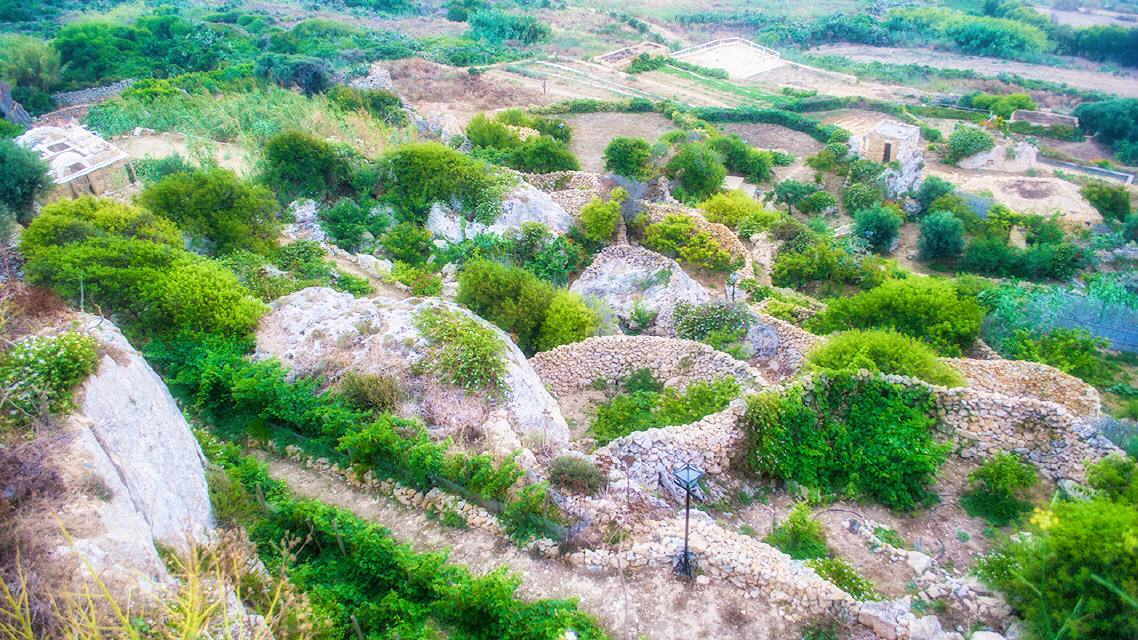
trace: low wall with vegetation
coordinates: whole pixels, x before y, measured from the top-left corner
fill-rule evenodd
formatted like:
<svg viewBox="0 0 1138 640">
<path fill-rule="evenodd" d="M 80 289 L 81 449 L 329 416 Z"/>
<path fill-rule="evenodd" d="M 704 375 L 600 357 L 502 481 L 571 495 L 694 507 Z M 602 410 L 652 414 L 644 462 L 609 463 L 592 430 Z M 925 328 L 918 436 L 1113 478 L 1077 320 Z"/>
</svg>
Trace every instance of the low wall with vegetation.
<svg viewBox="0 0 1138 640">
<path fill-rule="evenodd" d="M 1009 360 L 943 359 L 944 362 L 964 375 L 969 388 L 979 391 L 1017 397 L 1031 398 L 1060 404 L 1075 415 L 1095 417 L 1101 415 L 1101 397 L 1095 388 L 1074 377 L 1048 365 L 1027 361 Z"/>
</svg>

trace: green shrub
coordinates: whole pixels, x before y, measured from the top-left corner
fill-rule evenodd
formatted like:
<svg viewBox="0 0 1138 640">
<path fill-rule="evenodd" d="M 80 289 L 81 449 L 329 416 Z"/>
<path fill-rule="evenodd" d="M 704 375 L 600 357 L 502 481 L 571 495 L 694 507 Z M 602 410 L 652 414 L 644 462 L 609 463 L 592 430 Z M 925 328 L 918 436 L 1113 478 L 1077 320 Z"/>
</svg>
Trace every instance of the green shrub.
<svg viewBox="0 0 1138 640">
<path fill-rule="evenodd" d="M 402 100 L 397 94 L 381 89 L 359 89 L 338 83 L 324 94 L 334 103 L 345 109 L 352 110 L 364 110 L 374 117 L 390 125 L 401 126 L 406 122 L 406 115 L 402 109 Z"/>
<path fill-rule="evenodd" d="M 825 191 L 816 191 L 800 199 L 797 203 L 798 210 L 808 215 L 815 214 L 824 214 L 837 211 L 837 200 L 833 195 Z"/>
<path fill-rule="evenodd" d="M 678 182 L 674 192 L 675 197 L 682 201 L 694 203 L 704 200 L 719 191 L 727 174 L 727 170 L 719 156 L 707 146 L 694 143 L 682 144 L 666 166 L 666 173 Z"/>
<path fill-rule="evenodd" d="M 561 171 L 570 171 L 580 169 L 579 161 L 566 144 L 548 136 L 542 135 L 529 138 L 513 151 L 509 158 L 509 165 L 515 169 L 528 173 L 549 173 Z"/>
<path fill-rule="evenodd" d="M 327 142 L 297 131 L 285 131 L 274 136 L 265 144 L 262 178 L 268 187 L 274 191 L 282 202 L 290 202 L 299 198 L 324 199 L 336 193 L 348 174 L 347 161 L 339 150 Z"/>
<path fill-rule="evenodd" d="M 579 222 L 585 240 L 596 243 L 602 243 L 611 239 L 616 229 L 621 213 L 621 204 L 618 199 L 612 198 L 606 202 L 597 197 L 590 201 L 580 209 Z"/>
<path fill-rule="evenodd" d="M 739 229 L 744 219 L 753 227 L 765 226 L 769 228 L 779 217 L 778 213 L 767 210 L 758 202 L 741 191 L 735 190 L 717 194 L 702 202 L 699 206 L 705 219 L 710 222 L 723 224 L 734 229 Z"/>
<path fill-rule="evenodd" d="M 381 245 L 393 260 L 407 263 L 413 265 L 420 265 L 426 262 L 430 255 L 433 248 L 432 236 L 429 230 L 411 222 L 401 222 L 388 229 L 380 239 Z"/>
<path fill-rule="evenodd" d="M 604 151 L 605 165 L 605 170 L 635 180 L 644 180 L 648 174 L 648 163 L 651 157 L 651 146 L 644 138 L 618 136 L 611 139 Z"/>
<path fill-rule="evenodd" d="M 31 336 L 15 342 L 0 355 L 0 429 L 22 428 L 41 416 L 41 412 L 66 413 L 73 408 L 72 390 L 96 370 L 98 362 L 95 339 L 71 331 L 57 336 Z"/>
<path fill-rule="evenodd" d="M 411 296 L 420 297 L 438 296 L 441 292 L 442 280 L 440 275 L 432 272 L 426 268 L 413 265 L 400 261 L 394 261 L 390 278 L 411 288 Z"/>
<path fill-rule="evenodd" d="M 1122 230 L 1122 235 L 1125 241 L 1138 243 L 1138 214 L 1132 214 L 1124 222 Z"/>
<path fill-rule="evenodd" d="M 136 175 L 144 185 L 149 185 L 173 174 L 192 171 L 193 169 L 178 153 L 173 153 L 162 158 L 144 158 L 133 161 Z"/>
<path fill-rule="evenodd" d="M 650 369 L 646 368 L 642 368 L 633 372 L 624 382 L 622 386 L 623 390 L 627 393 L 634 393 L 643 391 L 658 392 L 663 390 L 663 384 L 657 380 Z"/>
<path fill-rule="evenodd" d="M 952 282 L 929 277 L 915 277 L 902 280 L 891 280 L 875 288 L 850 297 L 832 301 L 826 309 L 808 322 L 808 328 L 822 334 L 837 330 L 852 329 L 888 328 L 931 344 L 942 355 L 958 355 L 974 341 L 978 334 L 984 311 L 975 301 L 960 297 Z"/>
<path fill-rule="evenodd" d="M 25 225 L 31 220 L 32 208 L 36 195 L 44 190 L 51 184 L 47 174 L 48 168 L 35 152 L 27 150 L 10 140 L 0 139 L 0 164 L 5 168 L 0 174 L 0 203 L 16 214 L 18 221 Z"/>
<path fill-rule="evenodd" d="M 555 294 L 554 288 L 526 270 L 483 260 L 469 261 L 459 275 L 456 302 L 465 305 L 477 314 L 495 324 L 511 335 L 525 354 L 531 355 L 539 349 L 541 329 Z"/>
<path fill-rule="evenodd" d="M 741 260 L 726 250 L 706 231 L 699 230 L 696 221 L 693 217 L 681 214 L 668 214 L 663 221 L 648 225 L 644 232 L 644 245 L 648 248 L 668 256 L 698 265 L 712 270 L 728 272 L 737 269 Z"/>
<path fill-rule="evenodd" d="M 888 374 L 917 377 L 930 383 L 950 387 L 963 386 L 965 382 L 960 373 L 938 360 L 934 351 L 922 342 L 891 330 L 855 330 L 836 334 L 809 352 L 807 362 L 813 367 L 831 371 L 856 372 L 861 369 Z"/>
<path fill-rule="evenodd" d="M 551 299 L 538 335 L 538 350 L 546 351 L 561 345 L 580 341 L 593 335 L 598 325 L 598 318 L 596 312 L 586 305 L 580 295 L 561 289 Z"/>
<path fill-rule="evenodd" d="M 471 14 L 466 21 L 470 27 L 470 37 L 497 43 L 508 41 L 517 41 L 521 44 L 527 45 L 549 40 L 552 32 L 550 26 L 540 21 L 533 15 L 508 14 L 494 9 L 484 9 Z"/>
<path fill-rule="evenodd" d="M 205 171 L 176 172 L 150 185 L 140 194 L 138 202 L 143 207 L 175 222 L 181 230 L 194 238 L 204 240 L 211 253 L 222 254 L 241 249 L 264 253 L 275 247 L 279 227 L 276 217 L 280 207 L 267 188 L 241 181 L 233 172 L 219 168 Z"/>
<path fill-rule="evenodd" d="M 775 526 L 772 531 L 763 541 L 777 548 L 796 560 L 818 559 L 826 557 L 829 553 L 822 525 L 811 517 L 809 505 L 805 502 L 797 502 L 789 512 L 785 521 Z"/>
<path fill-rule="evenodd" d="M 853 183 L 844 190 L 843 195 L 843 204 L 848 212 L 854 215 L 860 211 L 878 207 L 882 204 L 883 194 L 880 188 L 873 185 L 862 183 Z"/>
<path fill-rule="evenodd" d="M 865 379 L 843 374 L 813 378 L 809 392 L 798 384 L 783 394 L 768 392 L 749 397 L 743 425 L 748 438 L 746 463 L 755 472 L 833 494 L 853 497 L 866 496 L 896 510 L 909 511 L 935 498 L 928 488 L 948 451 L 947 446 L 936 443 L 932 435 L 935 419 L 935 400 L 929 392 L 918 387 L 894 385 L 873 378 Z"/>
<path fill-rule="evenodd" d="M 1121 455 L 1111 455 L 1087 465 L 1087 484 L 1109 500 L 1125 504 L 1138 504 L 1138 462 L 1134 458 Z"/>
<path fill-rule="evenodd" d="M 969 474 L 969 490 L 961 497 L 961 505 L 969 515 L 982 517 L 992 526 L 1006 526 L 1020 517 L 1021 514 L 1029 510 L 1031 505 L 1023 499 L 1023 493 L 1037 483 L 1038 477 L 1035 469 L 1022 463 L 1019 458 L 1006 452 L 997 452 Z"/>
<path fill-rule="evenodd" d="M 877 592 L 872 581 L 862 576 L 854 566 L 842 558 L 835 557 L 833 558 L 814 558 L 806 561 L 805 565 L 811 568 L 821 577 L 827 580 L 856 599 L 864 601 L 873 600 L 879 600 L 884 597 Z"/>
<path fill-rule="evenodd" d="M 975 108 L 988 109 L 1002 118 L 1006 119 L 1010 118 L 1015 110 L 1034 110 L 1038 107 L 1027 93 L 1013 93 L 1008 95 L 977 94 L 970 97 L 969 101 L 971 106 Z"/>
<path fill-rule="evenodd" d="M 857 236 L 865 239 L 873 251 L 880 254 L 889 253 L 898 238 L 903 219 L 893 208 L 876 205 L 869 208 L 857 210 L 853 215 L 855 223 L 854 231 Z"/>
<path fill-rule="evenodd" d="M 592 461 L 587 458 L 565 455 L 553 459 L 549 464 L 548 473 L 550 483 L 556 486 L 588 495 L 593 495 L 607 484 L 607 479 Z"/>
<path fill-rule="evenodd" d="M 247 294 L 232 272 L 213 261 L 201 259 L 180 261 L 154 281 L 143 284 L 143 297 L 149 304 L 145 321 L 153 326 L 240 334 L 246 334 L 254 328 L 265 307 Z"/>
<path fill-rule="evenodd" d="M 514 149 L 521 145 L 522 141 L 516 132 L 504 123 L 489 117 L 483 113 L 479 113 L 468 123 L 465 132 L 472 145 L 476 147 L 488 147 L 498 149 Z"/>
<path fill-rule="evenodd" d="M 741 174 L 749 181 L 756 184 L 770 179 L 772 175 L 772 168 L 774 164 L 774 156 L 772 152 L 756 149 L 752 147 L 738 135 L 715 135 L 708 139 L 707 145 L 721 157 L 726 168 L 733 173 Z"/>
<path fill-rule="evenodd" d="M 950 212 L 938 211 L 926 216 L 921 220 L 918 244 L 919 257 L 923 260 L 953 260 L 959 257 L 964 250 L 964 224 Z"/>
<path fill-rule="evenodd" d="M 415 326 L 430 344 L 430 352 L 422 361 L 425 368 L 434 372 L 444 382 L 455 385 L 467 390 L 486 390 L 497 392 L 503 388 L 506 368 L 503 356 L 505 346 L 495 332 L 462 313 L 433 307 L 427 307 L 416 312 L 414 319 Z"/>
<path fill-rule="evenodd" d="M 670 388 L 659 391 L 643 390 L 627 391 L 600 405 L 589 430 L 599 446 L 634 432 L 664 426 L 689 424 L 726 408 L 730 401 L 739 396 L 740 388 L 734 378 L 729 377 L 711 382 L 696 381 L 689 384 L 683 393 Z"/>
<path fill-rule="evenodd" d="M 817 185 L 788 179 L 778 182 L 772 191 L 768 192 L 765 197 L 768 201 L 772 201 L 776 204 L 783 204 L 787 206 L 788 211 L 792 211 L 806 198 L 820 189 Z"/>
<path fill-rule="evenodd" d="M 392 224 L 392 219 L 389 215 L 375 213 L 347 198 L 342 198 L 333 205 L 320 210 L 318 214 L 321 227 L 335 245 L 347 251 L 354 253 L 366 248 L 365 234 L 370 234 L 373 240 L 380 237 Z"/>
<path fill-rule="evenodd" d="M 370 409 L 382 413 L 395 413 L 403 396 L 397 381 L 394 377 L 385 375 L 363 374 L 349 372 L 342 377 L 339 382 L 339 390 L 346 401 L 361 409 Z"/>
<path fill-rule="evenodd" d="M 383 201 L 394 207 L 400 218 L 406 221 L 424 222 L 432 204 L 458 202 L 462 212 L 468 219 L 491 224 L 500 211 L 500 200 L 504 185 L 488 166 L 440 143 L 414 143 L 401 145 L 384 156 L 379 163 Z"/>
<path fill-rule="evenodd" d="M 953 194 L 955 191 L 955 185 L 948 181 L 936 176 L 928 176 L 921 184 L 917 191 L 915 198 L 920 206 L 922 215 L 934 209 L 930 208 L 933 202 L 944 196 Z"/>
<path fill-rule="evenodd" d="M 1015 329 L 1005 345 L 1006 356 L 1012 359 L 1027 360 L 1051 365 L 1092 385 L 1103 387 L 1111 385 L 1120 372 L 1119 366 L 1105 357 L 1105 351 L 1109 345 L 1107 340 L 1092 335 L 1084 329 L 1055 328 L 1040 336 L 1038 330 Z"/>
<path fill-rule="evenodd" d="M 1138 508 L 1135 504 L 1100 498 L 1088 501 L 1059 501 L 1046 510 L 1037 510 L 1031 519 L 1030 536 L 1014 536 L 1000 543 L 992 554 L 982 559 L 977 572 L 985 582 L 1005 595 L 1007 601 L 1022 617 L 1028 631 L 1039 637 L 1057 637 L 1057 630 L 1066 626 L 1068 637 L 1080 640 L 1125 640 L 1138 633 L 1138 619 L 1132 607 L 1103 582 L 1131 595 L 1137 588 L 1138 556 L 1133 549 L 1138 533 Z"/>
<path fill-rule="evenodd" d="M 1131 214 L 1130 197 L 1129 191 L 1123 185 L 1112 185 L 1102 181 L 1095 180 L 1084 185 L 1080 192 L 1089 203 L 1103 216 L 1104 220 L 1111 220 L 1124 221 Z"/>
<path fill-rule="evenodd" d="M 945 149 L 945 163 L 954 164 L 963 159 L 994 148 L 995 142 L 992 136 L 979 128 L 962 124 L 958 124 L 948 139 Z"/>
<path fill-rule="evenodd" d="M 307 98 L 323 92 L 331 86 L 333 81 L 333 73 L 331 67 L 323 60 L 310 56 L 274 53 L 270 52 L 259 56 L 256 61 L 255 70 L 257 77 L 267 80 L 287 89 L 297 87 Z"/>
</svg>

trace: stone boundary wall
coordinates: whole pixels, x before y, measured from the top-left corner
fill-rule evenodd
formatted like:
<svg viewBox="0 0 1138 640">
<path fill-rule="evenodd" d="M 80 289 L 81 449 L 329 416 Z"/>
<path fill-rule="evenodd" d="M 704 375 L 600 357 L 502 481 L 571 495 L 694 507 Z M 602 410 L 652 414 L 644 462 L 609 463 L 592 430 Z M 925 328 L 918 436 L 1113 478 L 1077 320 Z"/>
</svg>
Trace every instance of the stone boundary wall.
<svg viewBox="0 0 1138 640">
<path fill-rule="evenodd" d="M 610 442 L 593 453 L 593 459 L 601 470 L 615 470 L 650 489 L 670 485 L 671 471 L 689 462 L 712 476 L 727 472 L 731 456 L 737 451 L 742 432 L 738 427 L 738 422 L 745 411 L 746 405 L 742 399 L 736 399 L 724 410 L 690 424 L 655 428 L 635 432 Z"/>
<path fill-rule="evenodd" d="M 650 223 L 662 222 L 668 215 L 675 214 L 687 216 L 695 219 L 697 228 L 702 231 L 707 231 L 723 248 L 734 256 L 743 259 L 744 265 L 739 271 L 743 274 L 753 274 L 753 261 L 752 252 L 746 248 L 735 233 L 728 227 L 722 224 L 709 222 L 698 210 L 681 205 L 653 202 L 644 202 L 644 210 Z"/>
<path fill-rule="evenodd" d="M 579 216 L 582 207 L 596 197 L 603 197 L 607 190 L 605 181 L 599 174 L 577 171 L 562 171 L 546 174 L 520 174 L 524 180 L 539 190 L 547 193 L 553 201 L 560 205 L 571 215 L 575 217 Z"/>
<path fill-rule="evenodd" d="M 970 388 L 980 391 L 1053 402 L 1062 405 L 1075 415 L 1095 417 L 1101 415 L 1101 397 L 1096 389 L 1082 381 L 1051 366 L 1027 361 L 1005 360 L 980 360 L 957 358 L 941 360 L 963 374 Z"/>
<path fill-rule="evenodd" d="M 712 381 L 733 375 L 743 388 L 766 386 L 766 382 L 760 373 L 749 365 L 702 343 L 688 340 L 651 336 L 633 336 L 615 335 L 594 337 L 536 354 L 529 361 L 539 377 L 555 396 L 563 396 L 591 386 L 598 378 L 611 384 L 622 381 L 641 368 L 648 368 L 657 379 L 671 386 L 684 386 L 693 381 Z"/>
<path fill-rule="evenodd" d="M 126 79 L 113 84 L 67 92 L 53 94 L 52 97 L 59 108 L 85 104 L 93 104 L 108 100 L 120 94 L 136 82 L 132 79 Z"/>
</svg>

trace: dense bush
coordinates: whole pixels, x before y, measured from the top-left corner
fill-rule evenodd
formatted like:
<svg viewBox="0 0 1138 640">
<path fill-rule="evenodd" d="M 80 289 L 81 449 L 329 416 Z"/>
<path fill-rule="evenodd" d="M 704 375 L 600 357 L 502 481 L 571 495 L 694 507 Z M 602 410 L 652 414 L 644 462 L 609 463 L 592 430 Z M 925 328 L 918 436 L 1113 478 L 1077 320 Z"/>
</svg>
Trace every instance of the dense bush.
<svg viewBox="0 0 1138 640">
<path fill-rule="evenodd" d="M 390 125 L 397 126 L 405 124 L 407 117 L 402 108 L 402 100 L 398 95 L 390 91 L 379 89 L 359 89 L 345 85 L 337 84 L 324 93 L 334 103 L 345 109 L 366 111 L 374 117 Z"/>
<path fill-rule="evenodd" d="M 694 203 L 704 200 L 719 191 L 727 174 L 727 170 L 718 154 L 705 145 L 693 143 L 682 144 L 666 166 L 666 173 L 678 183 L 673 194 L 680 200 Z"/>
<path fill-rule="evenodd" d="M 586 304 L 580 295 L 561 289 L 553 297 L 546 311 L 538 337 L 538 350 L 543 351 L 549 350 L 561 345 L 576 342 L 592 336 L 596 331 L 599 320 L 595 311 Z"/>
<path fill-rule="evenodd" d="M 883 194 L 880 188 L 870 184 L 860 183 L 855 182 L 846 188 L 842 195 L 842 202 L 846 209 L 851 215 L 857 213 L 856 212 L 880 206 L 883 199 Z"/>
<path fill-rule="evenodd" d="M 495 324 L 511 335 L 524 353 L 531 355 L 539 350 L 541 330 L 555 294 L 554 288 L 526 270 L 483 260 L 473 260 L 468 262 L 458 277 L 458 291 L 455 302 L 465 305 L 477 314 Z"/>
<path fill-rule="evenodd" d="M 431 232 L 425 228 L 410 222 L 402 222 L 391 227 L 380 237 L 380 244 L 392 259 L 414 265 L 421 265 L 429 258 L 433 247 Z"/>
<path fill-rule="evenodd" d="M 397 380 L 391 376 L 348 372 L 339 380 L 339 391 L 347 402 L 361 409 L 372 410 L 382 413 L 396 413 L 403 395 Z"/>
<path fill-rule="evenodd" d="M 66 413 L 73 408 L 73 389 L 95 370 L 98 363 L 95 340 L 89 336 L 69 332 L 54 336 L 29 336 L 10 345 L 0 356 L 0 430 L 8 428 L 22 428 L 41 416 L 41 412 Z"/>
<path fill-rule="evenodd" d="M 1023 493 L 1037 483 L 1038 477 L 1034 468 L 1023 463 L 1014 455 L 1001 451 L 986 460 L 969 474 L 969 490 L 961 497 L 961 505 L 970 515 L 983 517 L 988 523 L 997 526 L 1006 526 L 1030 509 L 1030 504 L 1023 499 Z"/>
<path fill-rule="evenodd" d="M 846 287 L 872 288 L 879 285 L 892 275 L 895 269 L 890 262 L 874 256 L 858 256 L 852 254 L 842 247 L 822 239 L 807 239 L 804 246 L 790 248 L 779 253 L 772 268 L 772 283 L 778 286 L 798 289 L 807 288 L 815 289 L 821 294 L 843 294 Z"/>
<path fill-rule="evenodd" d="M 1112 501 L 1130 504 L 1138 504 L 1138 462 L 1134 458 L 1120 455 L 1111 455 L 1087 466 L 1087 484 L 1101 495 Z"/>
<path fill-rule="evenodd" d="M 960 263 L 961 270 L 993 276 L 1019 277 L 1037 280 L 1049 279 L 1068 280 L 1085 264 L 1084 251 L 1074 244 L 1067 242 L 1043 243 L 1031 245 L 1026 249 L 1019 249 L 1008 244 L 1002 238 L 976 238 L 968 244 Z"/>
<path fill-rule="evenodd" d="M 19 221 L 24 224 L 30 221 L 35 196 L 51 184 L 47 174 L 48 168 L 35 152 L 27 150 L 10 140 L 0 139 L 0 166 L 5 167 L 0 174 L 0 204 L 5 206 L 16 215 Z"/>
<path fill-rule="evenodd" d="M 968 100 L 971 107 L 989 110 L 996 115 L 1006 119 L 1010 118 L 1015 110 L 1034 110 L 1038 107 L 1027 93 L 1013 93 L 1008 95 L 978 94 L 970 96 Z"/>
<path fill-rule="evenodd" d="M 258 254 L 248 251 L 235 251 L 227 254 L 218 261 L 237 276 L 238 282 L 266 303 L 308 287 L 323 286 L 361 296 L 370 293 L 370 285 L 366 280 L 338 271 L 330 261 L 326 260 L 324 251 L 319 242 L 309 240 L 298 240 L 279 247 L 267 254 Z"/>
<path fill-rule="evenodd" d="M 209 253 L 222 254 L 241 249 L 264 253 L 275 246 L 279 227 L 276 217 L 280 207 L 267 188 L 244 182 L 228 170 L 218 168 L 204 171 L 176 172 L 146 187 L 139 197 L 140 205 L 175 222 L 181 230 L 204 247 Z"/>
<path fill-rule="evenodd" d="M 965 247 L 963 223 L 950 212 L 932 212 L 921 220 L 918 244 L 919 257 L 923 260 L 954 260 L 960 256 Z"/>
<path fill-rule="evenodd" d="M 399 146 L 382 158 L 379 165 L 381 196 L 383 201 L 391 205 L 402 218 L 409 221 L 424 222 L 433 202 L 450 203 L 456 200 L 461 206 L 461 211 L 468 219 L 490 224 L 500 212 L 500 200 L 504 186 L 491 168 L 464 154 L 438 143 L 414 143 Z"/>
<path fill-rule="evenodd" d="M 423 367 L 434 372 L 445 382 L 470 390 L 500 391 L 505 383 L 504 344 L 492 330 L 481 325 L 478 321 L 459 312 L 432 307 L 418 310 L 414 317 L 415 326 L 427 340 L 431 348 L 430 354 L 421 361 Z"/>
<path fill-rule="evenodd" d="M 548 173 L 581 169 L 578 160 L 566 144 L 548 136 L 543 135 L 530 138 L 523 142 L 510 156 L 510 166 L 520 171 L 530 173 Z"/>
<path fill-rule="evenodd" d="M 994 148 L 995 142 L 992 136 L 986 132 L 975 127 L 963 125 L 958 125 L 949 137 L 945 149 L 945 163 L 954 164 L 963 159 Z"/>
<path fill-rule="evenodd" d="M 894 244 L 898 238 L 903 219 L 901 215 L 892 207 L 876 205 L 869 208 L 857 210 L 853 215 L 855 223 L 854 231 L 857 236 L 866 240 L 870 248 L 876 253 L 883 254 L 891 252 Z"/>
<path fill-rule="evenodd" d="M 777 213 L 766 209 L 758 202 L 740 190 L 735 190 L 716 194 L 704 201 L 699 206 L 705 219 L 710 222 L 723 224 L 737 230 L 745 219 L 752 227 L 763 226 L 768 227 L 780 217 Z"/>
<path fill-rule="evenodd" d="M 728 377 L 711 382 L 696 381 L 689 384 L 683 392 L 668 387 L 659 391 L 647 390 L 630 390 L 630 385 L 626 385 L 625 392 L 598 406 L 595 418 L 589 428 L 589 432 L 600 446 L 634 432 L 657 427 L 688 424 L 726 408 L 729 402 L 739 396 L 740 388 L 734 378 Z"/>
<path fill-rule="evenodd" d="M 1009 604 L 1023 617 L 1027 630 L 1040 637 L 1055 637 L 1057 630 L 1065 627 L 1070 638 L 1081 640 L 1125 640 L 1138 633 L 1138 618 L 1132 604 L 1122 600 L 1122 594 L 1134 594 L 1138 588 L 1138 554 L 1134 553 L 1133 542 L 1138 536 L 1138 506 L 1131 502 L 1098 498 L 1088 501 L 1058 501 L 1045 510 L 1038 509 L 1031 518 L 1028 536 L 1014 536 L 999 544 L 994 552 L 982 560 L 978 568 L 981 578 L 1005 595 Z"/>
<path fill-rule="evenodd" d="M 776 156 L 771 152 L 753 148 L 739 136 L 733 135 L 717 135 L 710 138 L 707 142 L 708 147 L 720 155 L 726 168 L 733 173 L 741 174 L 749 181 L 756 184 L 770 179 Z"/>
<path fill-rule="evenodd" d="M 578 221 L 585 239 L 594 243 L 603 243 L 611 239 L 616 229 L 621 213 L 622 194 L 627 195 L 621 189 L 619 194 L 615 192 L 607 202 L 595 197 L 581 208 Z"/>
<path fill-rule="evenodd" d="M 809 352 L 807 362 L 813 367 L 825 370 L 853 373 L 861 369 L 889 374 L 913 376 L 934 384 L 952 387 L 965 385 L 963 376 L 937 359 L 935 352 L 922 342 L 891 330 L 855 330 L 836 334 Z"/>
<path fill-rule="evenodd" d="M 1098 180 L 1089 182 L 1083 186 L 1080 192 L 1089 203 L 1103 216 L 1104 220 L 1124 221 L 1131 214 L 1130 195 L 1126 187 L 1121 185 L 1112 185 Z"/>
<path fill-rule="evenodd" d="M 1109 341 L 1094 336 L 1084 329 L 1055 328 L 1043 334 L 1023 329 L 1015 329 L 1004 345 L 1006 357 L 1043 363 L 1053 366 L 1090 384 L 1102 387 L 1111 385 L 1120 371 L 1118 365 L 1106 360 L 1105 352 L 1109 345 Z"/>
<path fill-rule="evenodd" d="M 1113 146 L 1120 156 L 1124 154 L 1129 156 L 1122 161 L 1132 165 L 1138 163 L 1138 154 L 1134 151 L 1138 142 L 1138 98 L 1118 98 L 1080 104 L 1072 113 L 1079 119 L 1081 128 L 1089 133 L 1094 134 L 1099 142 Z"/>
<path fill-rule="evenodd" d="M 962 298 L 951 282 L 929 277 L 914 277 L 909 279 L 888 281 L 880 286 L 853 296 L 832 301 L 826 309 L 807 324 L 812 330 L 822 333 L 847 329 L 887 328 L 924 341 L 944 355 L 958 355 L 974 341 L 978 334 L 984 310 L 971 299 Z"/>
<path fill-rule="evenodd" d="M 272 137 L 265 146 L 262 179 L 278 196 L 281 201 L 287 203 L 300 198 L 311 198 L 320 200 L 335 194 L 347 176 L 348 170 L 347 162 L 341 151 L 327 142 L 297 131 L 286 131 Z"/>
<path fill-rule="evenodd" d="M 808 215 L 819 214 L 828 214 L 837 212 L 837 200 L 831 193 L 824 191 L 816 191 L 798 200 L 796 205 L 799 211 Z"/>
<path fill-rule="evenodd" d="M 644 138 L 618 136 L 611 139 L 604 151 L 605 165 L 605 170 L 635 180 L 644 180 L 648 175 L 648 164 L 651 157 L 651 146 Z"/>
<path fill-rule="evenodd" d="M 917 191 L 915 198 L 920 205 L 922 215 L 934 210 L 930 208 L 936 199 L 955 193 L 955 187 L 952 183 L 936 176 L 927 176 Z"/>
<path fill-rule="evenodd" d="M 809 390 L 797 384 L 782 395 L 772 391 L 750 397 L 743 423 L 748 439 L 746 462 L 753 471 L 824 492 L 852 497 L 867 496 L 895 510 L 911 510 L 935 498 L 928 488 L 947 453 L 947 446 L 935 443 L 931 432 L 935 424 L 935 401 L 930 393 L 918 387 L 893 385 L 871 378 L 865 380 L 847 374 L 812 379 Z"/>
<path fill-rule="evenodd" d="M 805 502 L 797 502 L 789 512 L 785 521 L 775 525 L 771 533 L 765 537 L 763 541 L 785 553 L 795 560 L 804 560 L 825 558 L 830 552 L 826 542 L 822 524 L 811 517 L 809 505 Z"/>
<path fill-rule="evenodd" d="M 321 227 L 334 244 L 347 251 L 354 253 L 365 249 L 365 234 L 369 234 L 373 241 L 392 225 L 392 218 L 388 215 L 372 211 L 350 199 L 344 197 L 332 205 L 321 209 L 318 216 Z"/>
<path fill-rule="evenodd" d="M 270 53 L 266 53 L 257 58 L 255 69 L 257 76 L 287 88 L 298 87 L 304 95 L 310 97 L 315 94 L 325 92 L 333 83 L 333 70 L 324 60 L 310 56 Z"/>
<path fill-rule="evenodd" d="M 673 258 L 692 263 L 712 270 L 729 272 L 738 268 L 742 260 L 734 256 L 706 231 L 699 230 L 695 218 L 682 214 L 668 214 L 663 221 L 648 225 L 644 231 L 644 245 L 648 248 Z"/>
<path fill-rule="evenodd" d="M 466 20 L 470 27 L 470 36 L 477 39 L 482 39 L 497 43 L 502 43 L 506 41 L 516 41 L 521 44 L 526 45 L 548 40 L 552 32 L 550 26 L 539 21 L 535 16 L 527 15 L 508 14 L 500 11 L 487 9 L 478 11 L 469 16 Z"/>
<path fill-rule="evenodd" d="M 872 581 L 860 574 L 855 566 L 840 557 L 832 558 L 818 558 L 807 560 L 804 564 L 812 569 L 820 576 L 852 596 L 856 599 L 864 601 L 879 600 L 884 597 L 877 592 Z M 802 640 L 808 640 L 805 635 Z"/>
<path fill-rule="evenodd" d="M 590 459 L 576 456 L 564 455 L 553 459 L 549 464 L 548 471 L 550 483 L 556 486 L 588 495 L 592 495 L 607 484 L 607 478 Z"/>
<path fill-rule="evenodd" d="M 772 191 L 768 192 L 765 197 L 767 201 L 772 201 L 776 204 L 782 204 L 786 205 L 789 211 L 793 211 L 804 199 L 819 191 L 820 187 L 811 183 L 806 183 L 788 179 L 778 182 Z"/>
</svg>

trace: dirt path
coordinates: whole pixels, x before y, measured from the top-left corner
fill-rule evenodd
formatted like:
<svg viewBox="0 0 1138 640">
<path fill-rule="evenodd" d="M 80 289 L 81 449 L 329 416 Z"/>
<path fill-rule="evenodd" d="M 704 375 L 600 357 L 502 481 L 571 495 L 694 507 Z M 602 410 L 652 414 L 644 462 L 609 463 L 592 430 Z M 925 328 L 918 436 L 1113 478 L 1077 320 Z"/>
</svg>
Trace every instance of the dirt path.
<svg viewBox="0 0 1138 640">
<path fill-rule="evenodd" d="M 409 293 L 391 285 L 361 268 L 350 260 L 341 256 L 330 253 L 326 255 L 333 261 L 339 270 L 353 276 L 363 278 L 368 281 L 374 291 L 369 297 L 386 297 L 400 299 L 411 297 Z"/>
<path fill-rule="evenodd" d="M 1131 71 L 1122 76 L 1106 73 L 1090 68 L 1077 68 L 1078 61 L 1072 61 L 1072 67 L 1067 68 L 1008 61 L 985 57 L 961 55 L 921 48 L 878 47 L 842 44 L 838 45 L 826 45 L 810 50 L 811 54 L 844 56 L 859 62 L 878 62 L 894 64 L 914 63 L 940 68 L 969 69 L 985 75 L 995 75 L 1002 72 L 1016 74 L 1027 78 L 1062 83 L 1081 89 L 1102 91 L 1128 97 L 1138 97 L 1138 75 Z"/>
<path fill-rule="evenodd" d="M 314 499 L 350 511 L 359 517 L 388 528 L 394 538 L 411 544 L 417 552 L 450 549 L 450 559 L 481 575 L 503 565 L 523 579 L 518 594 L 528 599 L 551 598 L 579 598 L 582 609 L 597 617 L 615 640 L 689 640 L 700 637 L 721 640 L 770 640 L 799 637 L 768 612 L 764 602 L 743 599 L 740 591 L 729 586 L 682 584 L 663 571 L 640 572 L 631 576 L 587 574 L 555 561 L 536 558 L 516 548 L 505 539 L 478 529 L 448 529 L 429 519 L 421 512 L 404 507 L 389 498 L 368 494 L 295 463 L 258 453 L 274 478 L 285 481 L 296 496 Z"/>
</svg>

